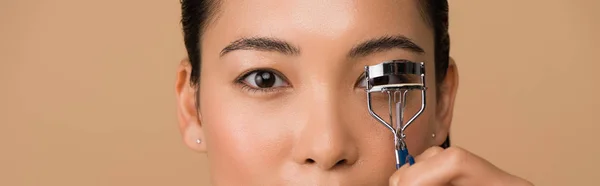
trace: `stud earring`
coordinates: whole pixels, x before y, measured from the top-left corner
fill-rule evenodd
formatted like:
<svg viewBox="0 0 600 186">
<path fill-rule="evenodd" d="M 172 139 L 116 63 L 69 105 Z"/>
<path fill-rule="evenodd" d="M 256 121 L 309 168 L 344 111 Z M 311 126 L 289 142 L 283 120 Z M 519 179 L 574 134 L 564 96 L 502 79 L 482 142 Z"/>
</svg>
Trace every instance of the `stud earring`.
<svg viewBox="0 0 600 186">
<path fill-rule="evenodd" d="M 436 134 L 434 133 L 432 133 L 432 138 L 435 138 L 436 136 Z"/>
<path fill-rule="evenodd" d="M 196 139 L 196 143 L 198 144 L 201 144 L 202 142 L 202 140 L 200 139 Z"/>
</svg>

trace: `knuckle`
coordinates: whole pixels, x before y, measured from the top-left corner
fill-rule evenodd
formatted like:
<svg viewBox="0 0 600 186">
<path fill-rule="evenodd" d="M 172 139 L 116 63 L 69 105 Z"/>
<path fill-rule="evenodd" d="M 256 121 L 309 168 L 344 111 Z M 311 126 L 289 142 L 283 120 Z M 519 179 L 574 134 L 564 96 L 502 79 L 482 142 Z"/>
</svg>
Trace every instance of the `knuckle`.
<svg viewBox="0 0 600 186">
<path fill-rule="evenodd" d="M 390 177 L 389 181 L 389 185 L 391 186 L 395 186 L 399 185 L 400 175 L 396 174 L 395 174 L 391 177 Z"/>
<path fill-rule="evenodd" d="M 395 186 L 399 185 L 397 180 L 392 178 L 389 180 L 389 186 Z"/>
<path fill-rule="evenodd" d="M 410 175 L 412 171 L 409 169 L 408 169 L 409 167 L 405 165 L 406 166 L 403 166 L 399 169 L 390 177 L 389 181 L 389 185 L 391 186 L 406 185 L 406 182 L 411 179 L 407 179 L 412 177 Z"/>
<path fill-rule="evenodd" d="M 459 147 L 451 147 L 447 149 L 446 150 L 446 154 L 451 164 L 453 164 L 457 166 L 463 165 L 466 161 L 467 163 L 470 154 L 469 152 Z"/>
<path fill-rule="evenodd" d="M 415 185 L 410 182 L 414 179 L 409 179 L 409 177 L 405 176 L 398 176 L 390 178 L 389 183 L 390 186 L 398 186 Z"/>
<path fill-rule="evenodd" d="M 438 146 L 432 146 L 434 147 L 430 147 L 430 148 L 426 150 L 433 153 L 437 153 L 445 151 L 444 150 L 444 149 Z"/>
<path fill-rule="evenodd" d="M 440 153 L 444 151 L 445 150 L 439 147 L 431 147 L 427 149 L 418 156 L 416 157 L 419 159 L 422 161 L 422 160 L 427 159 L 430 157 L 432 157 L 439 154 Z"/>
</svg>

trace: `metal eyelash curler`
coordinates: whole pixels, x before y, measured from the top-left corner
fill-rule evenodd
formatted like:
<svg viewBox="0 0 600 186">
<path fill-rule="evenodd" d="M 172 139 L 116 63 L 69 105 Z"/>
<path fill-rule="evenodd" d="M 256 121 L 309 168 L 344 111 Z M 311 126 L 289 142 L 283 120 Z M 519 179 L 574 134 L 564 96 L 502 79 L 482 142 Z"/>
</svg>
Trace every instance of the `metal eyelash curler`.
<svg viewBox="0 0 600 186">
<path fill-rule="evenodd" d="M 370 115 L 380 122 L 386 127 L 391 130 L 394 135 L 396 162 L 396 168 L 398 169 L 406 163 L 414 164 L 414 158 L 409 154 L 405 140 L 406 136 L 405 131 L 410 124 L 424 111 L 426 104 L 426 92 L 427 88 L 425 78 L 425 67 L 423 62 L 418 63 L 405 60 L 393 60 L 370 66 L 365 66 L 365 76 L 367 83 L 366 91 L 368 108 Z M 372 101 L 372 93 L 382 93 L 387 94 L 388 98 L 389 124 L 373 110 Z M 409 91 L 421 91 L 421 102 L 420 109 L 404 124 L 404 116 L 407 103 L 406 97 Z"/>
</svg>

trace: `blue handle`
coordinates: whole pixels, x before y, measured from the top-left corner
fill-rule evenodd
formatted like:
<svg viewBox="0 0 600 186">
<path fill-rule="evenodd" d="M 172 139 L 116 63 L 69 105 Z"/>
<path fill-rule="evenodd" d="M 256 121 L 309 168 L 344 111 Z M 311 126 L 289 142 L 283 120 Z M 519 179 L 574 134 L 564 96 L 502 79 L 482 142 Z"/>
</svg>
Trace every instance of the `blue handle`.
<svg viewBox="0 0 600 186">
<path fill-rule="evenodd" d="M 409 154 L 407 149 L 400 150 L 398 150 L 397 149 L 399 158 L 398 159 L 400 160 L 399 164 L 396 165 L 397 170 L 398 169 L 406 163 L 409 163 L 409 165 L 413 165 L 415 162 L 414 158 Z"/>
</svg>

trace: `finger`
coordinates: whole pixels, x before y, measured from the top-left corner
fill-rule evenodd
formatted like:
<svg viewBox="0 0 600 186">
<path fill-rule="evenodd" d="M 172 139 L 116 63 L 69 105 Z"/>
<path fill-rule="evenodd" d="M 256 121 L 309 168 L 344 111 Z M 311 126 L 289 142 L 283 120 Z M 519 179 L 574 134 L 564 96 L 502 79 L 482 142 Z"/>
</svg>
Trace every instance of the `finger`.
<svg viewBox="0 0 600 186">
<path fill-rule="evenodd" d="M 423 161 L 438 154 L 444 150 L 443 148 L 436 146 L 426 149 L 424 152 L 417 156 L 415 158 L 416 163 Z M 390 185 L 398 185 L 401 175 L 405 174 L 404 172 L 408 169 L 410 165 L 409 164 L 405 164 L 392 175 L 390 179 Z"/>
<path fill-rule="evenodd" d="M 446 185 L 450 184 L 455 185 L 486 185 L 492 179 L 499 177 L 499 172 L 495 167 L 484 160 L 460 148 L 449 148 L 430 157 L 401 171 L 394 174 L 395 184 L 398 185 Z"/>
<path fill-rule="evenodd" d="M 416 162 L 424 161 L 444 151 L 444 149 L 438 146 L 434 146 L 427 149 L 422 153 L 414 158 Z"/>
<path fill-rule="evenodd" d="M 455 177 L 458 177 L 458 170 L 452 165 L 448 165 L 448 161 L 439 161 L 447 158 L 446 157 L 445 152 L 439 152 L 436 154 L 433 153 L 429 154 L 424 154 L 417 163 L 409 167 L 408 166 L 402 171 L 398 170 L 393 176 L 393 181 L 390 181 L 391 185 L 396 186 L 412 186 L 443 185 L 449 185 Z M 426 157 L 427 155 L 431 155 L 431 157 Z M 434 150 L 431 151 L 435 152 Z"/>
<path fill-rule="evenodd" d="M 389 185 L 391 186 L 395 186 L 399 185 L 402 175 L 404 175 L 407 170 L 408 169 L 410 165 L 408 164 L 404 164 L 404 165 L 394 172 L 394 174 L 390 177 L 389 181 Z"/>
</svg>

